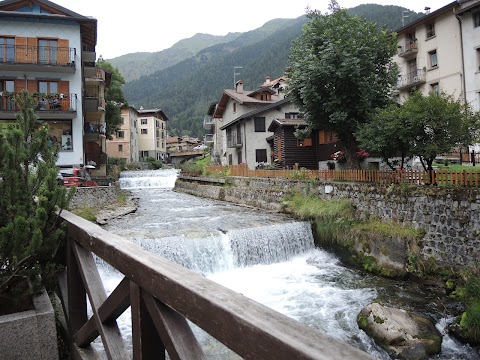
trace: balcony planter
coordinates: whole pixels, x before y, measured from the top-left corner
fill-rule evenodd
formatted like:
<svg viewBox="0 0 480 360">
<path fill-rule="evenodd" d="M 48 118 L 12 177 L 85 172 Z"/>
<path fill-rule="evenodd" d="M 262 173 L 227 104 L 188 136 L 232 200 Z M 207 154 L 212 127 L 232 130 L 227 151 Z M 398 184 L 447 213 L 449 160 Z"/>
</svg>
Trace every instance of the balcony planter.
<svg viewBox="0 0 480 360">
<path fill-rule="evenodd" d="M 49 360 L 58 360 L 57 339 L 54 311 L 46 291 L 44 289 L 41 294 L 33 298 L 33 310 L 18 312 L 0 316 L 0 353 L 3 359 L 16 360 L 30 359 Z"/>
</svg>

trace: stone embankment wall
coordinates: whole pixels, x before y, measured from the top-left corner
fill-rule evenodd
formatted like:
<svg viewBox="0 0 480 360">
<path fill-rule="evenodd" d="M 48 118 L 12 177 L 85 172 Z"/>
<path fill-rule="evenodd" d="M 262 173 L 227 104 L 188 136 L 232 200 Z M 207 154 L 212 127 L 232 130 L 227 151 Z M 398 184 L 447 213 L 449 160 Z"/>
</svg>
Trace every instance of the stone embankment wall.
<svg viewBox="0 0 480 360">
<path fill-rule="evenodd" d="M 95 187 L 80 187 L 76 189 L 76 192 L 69 206 L 69 210 L 74 210 L 80 208 L 100 208 L 110 204 L 114 204 L 117 200 L 117 186 L 97 186 Z"/>
<path fill-rule="evenodd" d="M 229 178 L 226 184 L 215 178 L 192 178 L 181 176 L 177 181 L 175 190 L 199 196 L 262 208 L 269 210 L 281 210 L 283 198 L 287 191 L 294 188 L 317 195 L 325 199 L 336 199 L 345 198 L 349 199 L 362 217 L 374 216 L 425 230 L 425 235 L 419 243 L 419 254 L 426 258 L 431 257 L 445 265 L 460 267 L 471 265 L 480 262 L 480 191 L 475 189 L 393 185 L 387 186 L 353 183 L 317 182 L 275 178 Z"/>
</svg>

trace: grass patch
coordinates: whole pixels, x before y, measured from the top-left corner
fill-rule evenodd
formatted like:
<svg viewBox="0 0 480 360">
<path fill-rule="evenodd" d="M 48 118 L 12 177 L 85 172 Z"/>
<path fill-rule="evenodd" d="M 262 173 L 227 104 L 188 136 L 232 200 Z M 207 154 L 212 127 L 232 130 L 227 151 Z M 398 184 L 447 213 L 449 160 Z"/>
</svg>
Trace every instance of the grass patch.
<svg viewBox="0 0 480 360">
<path fill-rule="evenodd" d="M 438 163 L 433 163 L 433 166 L 437 167 L 441 170 L 446 170 L 445 167 L 449 168 L 447 169 L 449 170 L 456 171 L 460 171 L 467 170 L 465 171 L 474 170 L 480 170 L 480 167 L 468 165 L 452 164 L 446 165 Z"/>
<path fill-rule="evenodd" d="M 120 189 L 117 189 L 117 204 L 120 205 L 125 205 L 127 201 L 127 194 L 124 190 Z"/>
<path fill-rule="evenodd" d="M 96 222 L 96 218 L 97 216 L 98 210 L 93 208 L 85 208 L 81 209 L 77 209 L 73 211 L 74 214 L 83 218 L 86 220 L 93 222 Z"/>
<path fill-rule="evenodd" d="M 360 232 L 366 232 L 373 233 L 384 236 L 392 236 L 399 237 L 416 238 L 420 237 L 424 234 L 422 230 L 418 230 L 412 227 L 403 226 L 403 225 L 391 222 L 382 221 L 378 219 L 371 219 L 366 222 L 359 223 L 355 224 L 353 230 Z"/>
</svg>

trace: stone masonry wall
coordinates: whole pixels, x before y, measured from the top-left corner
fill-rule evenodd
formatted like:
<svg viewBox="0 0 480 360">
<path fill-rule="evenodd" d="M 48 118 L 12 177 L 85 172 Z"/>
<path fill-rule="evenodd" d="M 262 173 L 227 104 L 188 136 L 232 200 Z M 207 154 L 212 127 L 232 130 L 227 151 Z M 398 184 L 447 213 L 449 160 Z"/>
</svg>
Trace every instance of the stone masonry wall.
<svg viewBox="0 0 480 360">
<path fill-rule="evenodd" d="M 480 191 L 475 189 L 431 187 L 377 186 L 355 183 L 316 182 L 276 178 L 231 178 L 226 185 L 221 184 L 207 185 L 212 183 L 190 179 L 184 181 L 179 178 L 174 189 L 195 195 L 273 210 L 279 211 L 285 194 L 290 189 L 297 188 L 304 191 L 314 192 L 323 199 L 333 199 L 348 198 L 363 217 L 372 216 L 424 229 L 425 235 L 420 244 L 420 254 L 427 258 L 432 257 L 443 264 L 462 267 L 480 262 Z"/>
<path fill-rule="evenodd" d="M 100 208 L 113 203 L 117 201 L 117 186 L 97 186 L 95 187 L 80 187 L 76 189 L 76 193 L 71 202 L 69 208 L 70 210 L 74 210 L 80 208 Z"/>
</svg>

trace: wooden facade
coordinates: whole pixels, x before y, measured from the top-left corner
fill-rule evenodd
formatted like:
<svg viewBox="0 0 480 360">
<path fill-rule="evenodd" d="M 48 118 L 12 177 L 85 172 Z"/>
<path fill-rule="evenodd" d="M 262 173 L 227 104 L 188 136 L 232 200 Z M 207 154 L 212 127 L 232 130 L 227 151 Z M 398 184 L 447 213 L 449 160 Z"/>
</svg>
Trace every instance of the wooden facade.
<svg viewBox="0 0 480 360">
<path fill-rule="evenodd" d="M 332 132 L 313 130 L 309 137 L 301 140 L 295 137 L 294 133 L 297 127 L 306 127 L 306 122 L 302 119 L 289 119 L 281 120 L 275 119 L 270 126 L 269 131 L 274 131 L 273 142 L 272 163 L 276 164 L 276 168 L 285 169 L 297 167 L 315 170 L 319 168 L 319 162 L 331 160 L 331 155 L 335 152 L 341 149 L 341 144 Z"/>
</svg>

